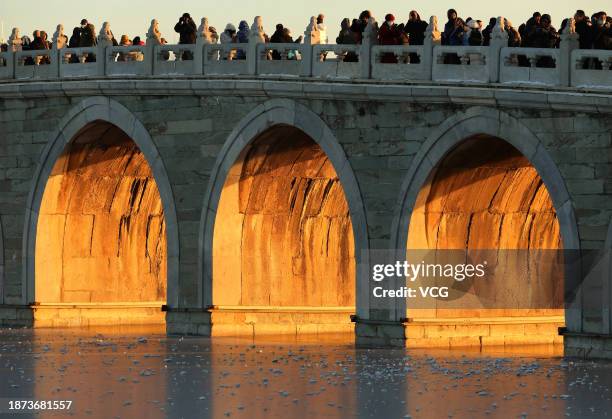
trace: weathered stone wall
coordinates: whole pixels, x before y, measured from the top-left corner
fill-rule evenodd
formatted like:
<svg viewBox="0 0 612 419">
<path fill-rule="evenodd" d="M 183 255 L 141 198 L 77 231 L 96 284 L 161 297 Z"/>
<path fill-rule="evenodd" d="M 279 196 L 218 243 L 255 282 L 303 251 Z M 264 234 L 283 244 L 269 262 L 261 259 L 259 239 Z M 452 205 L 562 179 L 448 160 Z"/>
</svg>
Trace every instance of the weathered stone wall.
<svg viewBox="0 0 612 419">
<path fill-rule="evenodd" d="M 133 141 L 122 131 L 111 124 L 100 122 L 86 127 L 72 140 L 55 164 L 45 189 L 38 219 L 36 247 L 36 301 L 40 303 L 87 303 L 166 302 L 166 240 L 164 216 L 158 189 L 146 159 Z"/>
<path fill-rule="evenodd" d="M 494 309 L 476 309 L 468 299 L 461 308 L 449 308 L 445 301 L 438 301 L 434 310 L 409 310 L 410 317 L 458 318 L 536 316 L 548 315 L 563 316 L 564 272 L 561 268 L 562 254 L 553 250 L 562 248 L 558 221 L 552 201 L 542 180 L 526 157 L 508 143 L 495 137 L 479 136 L 467 140 L 455 148 L 435 167 L 419 193 L 411 215 L 408 242 L 409 253 L 417 249 L 438 249 L 481 250 L 479 262 L 488 261 L 486 281 L 475 281 L 474 294 L 486 301 L 495 302 Z M 454 255 L 442 252 L 440 258 L 450 260 Z M 528 249 L 545 251 L 528 254 Z M 529 254 L 536 255 L 531 261 Z"/>
<path fill-rule="evenodd" d="M 552 157 L 555 168 L 537 167 L 545 171 L 558 169 L 564 178 L 576 217 L 581 247 L 602 248 L 612 212 L 612 118 L 610 97 L 586 93 L 577 96 L 571 93 L 470 87 L 420 86 L 381 86 L 355 83 L 259 82 L 207 80 L 199 82 L 154 80 L 148 81 L 106 81 L 68 82 L 46 85 L 32 83 L 1 86 L 0 113 L 0 215 L 4 234 L 5 272 L 5 304 L 24 303 L 22 279 L 24 216 L 33 176 L 46 144 L 54 134 L 62 117 L 85 98 L 102 95 L 122 104 L 143 124 L 154 143 L 169 178 L 178 216 L 178 232 L 180 243 L 179 306 L 198 306 L 199 257 L 198 240 L 203 199 L 214 164 L 232 130 L 254 108 L 272 98 L 289 98 L 303 105 L 323 120 L 338 140 L 356 177 L 366 212 L 370 248 L 389 248 L 402 186 L 415 157 L 425 142 L 445 121 L 462 113 L 496 113 L 499 122 L 516 121 L 538 138 L 543 151 Z M 504 131 L 497 134 L 504 140 Z"/>
<path fill-rule="evenodd" d="M 319 146 L 301 131 L 291 127 L 280 126 L 263 133 L 247 147 L 231 169 L 222 192 L 215 223 L 213 247 L 213 278 L 220 278 L 213 285 L 213 303 L 220 306 L 247 306 L 342 307 L 353 308 L 355 304 L 355 266 L 353 234 L 349 211 L 342 187 L 331 163 Z"/>
</svg>

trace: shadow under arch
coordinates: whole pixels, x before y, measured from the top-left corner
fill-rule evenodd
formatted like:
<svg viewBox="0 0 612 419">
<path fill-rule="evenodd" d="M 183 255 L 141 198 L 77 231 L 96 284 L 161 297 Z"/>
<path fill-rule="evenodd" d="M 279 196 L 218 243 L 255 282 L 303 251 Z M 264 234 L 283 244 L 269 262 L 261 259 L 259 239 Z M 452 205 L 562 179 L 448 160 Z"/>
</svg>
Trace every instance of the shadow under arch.
<svg viewBox="0 0 612 419">
<path fill-rule="evenodd" d="M 536 170 L 548 192 L 557 216 L 564 250 L 580 250 L 580 242 L 575 213 L 571 199 L 562 176 L 553 160 L 537 136 L 517 119 L 502 111 L 488 108 L 473 107 L 446 120 L 429 136 L 415 157 L 403 183 L 390 234 L 390 248 L 398 250 L 399 254 L 406 254 L 412 214 L 420 192 L 432 172 L 437 166 L 450 152 L 467 139 L 480 136 L 487 136 L 503 140 L 519 151 Z M 579 307 L 575 306 L 565 311 L 566 323 L 570 328 L 580 321 Z M 395 299 L 395 315 L 398 320 L 404 317 L 406 312 L 406 302 L 402 299 Z"/>
<path fill-rule="evenodd" d="M 223 188 L 232 167 L 249 143 L 266 131 L 275 126 L 284 126 L 296 128 L 312 139 L 323 151 L 333 166 L 343 189 L 353 227 L 354 253 L 357 264 L 367 262 L 368 237 L 365 210 L 357 181 L 345 153 L 329 127 L 314 113 L 302 105 L 290 100 L 274 99 L 260 105 L 243 118 L 227 139 L 216 161 L 204 199 L 201 221 L 200 239 L 199 244 L 201 257 L 199 270 L 201 277 L 199 282 L 201 287 L 200 298 L 201 305 L 205 308 L 213 305 L 213 244 L 215 220 Z M 357 269 L 355 302 L 358 316 L 368 316 L 368 277 L 360 274 L 361 270 Z"/>
<path fill-rule="evenodd" d="M 37 226 L 45 188 L 56 162 L 72 139 L 84 128 L 96 122 L 104 122 L 115 126 L 134 142 L 144 156 L 152 172 L 161 200 L 166 224 L 167 262 L 167 304 L 178 304 L 179 250 L 178 225 L 173 193 L 163 162 L 154 143 L 145 127 L 129 110 L 119 103 L 108 98 L 100 97 L 93 97 L 84 100 L 70 110 L 60 122 L 42 152 L 40 161 L 33 179 L 27 201 L 23 239 L 23 262 L 22 296 L 24 305 L 34 304 L 35 294 L 35 266 Z"/>
</svg>

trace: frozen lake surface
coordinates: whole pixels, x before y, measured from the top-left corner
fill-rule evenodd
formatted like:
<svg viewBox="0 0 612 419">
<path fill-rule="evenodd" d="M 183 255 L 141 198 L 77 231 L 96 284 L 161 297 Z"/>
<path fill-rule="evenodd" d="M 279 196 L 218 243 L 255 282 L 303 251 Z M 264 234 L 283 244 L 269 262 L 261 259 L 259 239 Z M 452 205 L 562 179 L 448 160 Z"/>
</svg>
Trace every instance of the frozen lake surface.
<svg viewBox="0 0 612 419">
<path fill-rule="evenodd" d="M 166 337 L 160 328 L 92 329 L 55 329 L 21 330 L 0 329 L 0 398 L 5 408 L 9 400 L 73 400 L 73 405 L 68 412 L 46 412 L 45 416 L 146 418 L 181 417 L 282 418 L 320 417 L 401 418 L 548 417 L 612 417 L 612 363 L 562 359 L 558 348 L 535 348 L 513 352 L 445 350 L 357 349 L 349 339 L 270 339 L 191 338 Z M 20 419 L 34 415 L 20 414 Z"/>
</svg>

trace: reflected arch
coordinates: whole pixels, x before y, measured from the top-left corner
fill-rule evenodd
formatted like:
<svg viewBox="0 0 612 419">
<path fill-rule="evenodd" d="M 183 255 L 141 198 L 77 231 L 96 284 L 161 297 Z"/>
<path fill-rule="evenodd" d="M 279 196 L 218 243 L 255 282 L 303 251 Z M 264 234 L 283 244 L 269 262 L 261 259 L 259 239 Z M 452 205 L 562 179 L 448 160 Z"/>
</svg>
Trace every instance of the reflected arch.
<svg viewBox="0 0 612 419">
<path fill-rule="evenodd" d="M 367 256 L 367 232 L 364 207 L 357 182 L 342 148 L 331 131 L 319 117 L 307 108 L 291 100 L 269 100 L 257 107 L 242 120 L 232 132 L 223 147 L 213 169 L 209 186 L 205 196 L 201 223 L 200 250 L 202 257 L 200 269 L 201 275 L 201 302 L 203 307 L 210 307 L 217 304 L 214 300 L 213 283 L 213 276 L 215 237 L 215 222 L 228 178 L 236 175 L 236 163 L 245 159 L 245 150 L 257 148 L 257 143 L 262 146 L 266 136 L 273 131 L 297 136 L 298 140 L 305 148 L 327 160 L 342 189 L 352 224 L 352 236 L 353 248 L 351 252 L 354 256 L 356 264 L 361 263 Z M 367 313 L 367 279 L 357 276 L 355 280 L 356 290 L 352 292 L 354 296 L 357 313 Z M 289 142 L 285 151 L 291 152 Z"/>
<path fill-rule="evenodd" d="M 112 147 L 117 147 L 123 152 L 126 148 L 130 150 L 130 155 L 139 161 L 132 167 L 127 166 L 134 176 L 143 176 L 137 170 L 144 170 L 144 177 L 152 180 L 155 186 L 152 197 L 160 200 L 158 212 L 163 213 L 163 227 L 165 231 L 166 249 L 163 256 L 165 260 L 163 269 L 166 273 L 167 296 L 164 300 L 171 304 L 177 300 L 178 292 L 178 265 L 179 249 L 176 211 L 172 191 L 163 162 L 147 130 L 127 108 L 115 101 L 101 97 L 92 97 L 81 102 L 69 111 L 62 120 L 41 154 L 41 159 L 33 179 L 27 203 L 27 211 L 25 216 L 23 254 L 23 293 L 24 304 L 33 304 L 36 299 L 36 265 L 37 233 L 43 205 L 43 196 L 53 174 L 61 165 L 61 159 L 66 159 L 66 151 L 72 148 L 87 149 L 87 143 L 79 144 L 78 138 L 93 130 L 95 135 L 103 136 L 102 131 L 118 139 L 109 142 L 103 139 L 99 145 L 103 149 L 112 152 Z M 81 150 L 82 155 L 98 163 L 105 158 Z M 138 191 L 132 191 L 136 197 Z"/>
<path fill-rule="evenodd" d="M 441 164 L 452 157 L 452 153 L 468 140 L 473 139 L 500 141 L 508 145 L 509 149 L 516 151 L 513 158 L 524 159 L 523 164 L 534 168 L 536 177 L 540 178 L 545 188 L 543 196 L 548 194 L 557 222 L 563 250 L 576 250 L 581 247 L 573 205 L 561 174 L 544 146 L 535 134 L 516 119 L 504 112 L 488 108 L 474 107 L 453 116 L 440 125 L 425 142 L 415 157 L 403 184 L 391 233 L 391 247 L 399 250 L 401 254 L 406 254 L 410 237 L 416 227 L 410 224 L 417 206 L 422 205 L 423 190 L 432 179 L 432 174 L 439 170 Z M 568 325 L 580 321 L 578 310 L 565 309 L 565 321 Z M 404 301 L 397 301 L 395 307 L 396 320 L 406 317 L 406 306 Z"/>
</svg>

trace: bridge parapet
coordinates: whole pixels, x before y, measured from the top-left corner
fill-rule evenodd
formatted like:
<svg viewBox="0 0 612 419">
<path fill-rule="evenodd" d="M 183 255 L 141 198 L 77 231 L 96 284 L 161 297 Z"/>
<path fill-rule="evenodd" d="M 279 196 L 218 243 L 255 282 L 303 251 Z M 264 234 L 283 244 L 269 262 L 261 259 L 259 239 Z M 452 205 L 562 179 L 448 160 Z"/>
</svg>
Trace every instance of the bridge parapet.
<svg viewBox="0 0 612 419">
<path fill-rule="evenodd" d="M 499 25 L 490 46 L 440 46 L 436 28 L 430 24 L 424 45 L 383 46 L 374 44 L 375 37 L 367 35 L 361 45 L 312 44 L 287 44 L 252 42 L 240 44 L 214 44 L 199 36 L 197 44 L 185 45 L 110 46 L 106 42 L 92 48 L 66 48 L 32 51 L 12 51 L 0 53 L 0 81 L 17 80 L 39 80 L 90 77 L 230 75 L 293 77 L 310 77 L 326 79 L 366 79 L 389 81 L 460 83 L 522 85 L 561 87 L 594 88 L 612 90 L 612 52 L 605 50 L 577 50 L 577 33 L 563 33 L 560 49 L 524 48 L 507 48 L 507 37 Z"/>
</svg>

